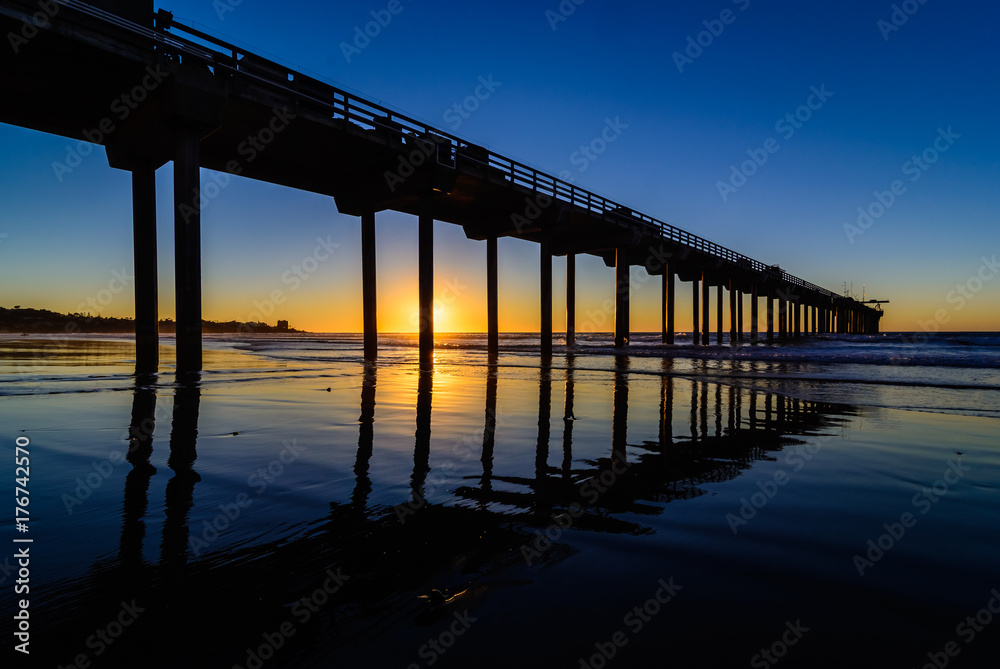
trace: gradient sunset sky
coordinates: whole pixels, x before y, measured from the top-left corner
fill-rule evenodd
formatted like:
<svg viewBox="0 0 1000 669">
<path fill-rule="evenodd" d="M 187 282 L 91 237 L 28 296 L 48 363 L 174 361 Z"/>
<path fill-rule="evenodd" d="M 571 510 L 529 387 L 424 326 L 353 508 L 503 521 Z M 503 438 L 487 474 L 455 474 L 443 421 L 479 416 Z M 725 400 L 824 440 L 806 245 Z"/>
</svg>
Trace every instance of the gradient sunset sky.
<svg viewBox="0 0 1000 669">
<path fill-rule="evenodd" d="M 250 0 L 169 0 L 156 4 L 188 23 L 552 174 L 566 173 L 578 185 L 840 293 L 847 281 L 858 297 L 890 299 L 882 330 L 1000 330 L 1000 130 L 996 121 L 1000 104 L 1000 6 L 977 2 L 768 2 L 752 0 L 623 3 L 600 0 L 484 3 L 398 0 L 345 0 L 334 3 Z M 120 273 L 132 273 L 130 174 L 110 168 L 98 146 L 72 172 L 58 175 L 52 167 L 77 145 L 65 139 L 0 124 L 0 305 L 132 316 L 131 286 L 97 309 L 88 305 Z M 330 198 L 236 177 L 203 211 L 203 314 L 211 320 L 288 319 L 293 327 L 320 332 L 358 331 L 361 327 L 360 220 L 340 214 Z M 460 226 L 435 224 L 437 331 L 483 331 L 486 327 L 485 243 L 467 240 Z M 411 332 L 417 328 L 416 218 L 385 211 L 377 216 L 379 329 Z M 538 245 L 517 240 L 500 239 L 500 327 L 506 331 L 538 331 Z M 577 330 L 609 331 L 614 317 L 601 306 L 613 297 L 614 270 L 585 255 L 577 262 Z M 171 164 L 158 171 L 160 317 L 173 317 Z M 658 330 L 660 283 L 635 268 L 631 323 L 634 331 Z M 337 246 L 332 255 L 296 282 L 289 278 L 317 246 L 317 238 Z M 554 259 L 554 327 L 564 325 L 565 260 Z M 690 286 L 677 284 L 677 329 L 690 329 Z M 601 153 L 581 154 L 611 122 L 621 133 Z M 354 38 L 374 16 L 390 20 L 367 44 Z M 732 175 L 744 162 L 765 155 L 764 164 L 744 166 L 745 183 Z M 284 301 L 271 313 L 265 304 L 275 290 Z M 873 215 L 858 228 L 859 207 Z"/>
</svg>

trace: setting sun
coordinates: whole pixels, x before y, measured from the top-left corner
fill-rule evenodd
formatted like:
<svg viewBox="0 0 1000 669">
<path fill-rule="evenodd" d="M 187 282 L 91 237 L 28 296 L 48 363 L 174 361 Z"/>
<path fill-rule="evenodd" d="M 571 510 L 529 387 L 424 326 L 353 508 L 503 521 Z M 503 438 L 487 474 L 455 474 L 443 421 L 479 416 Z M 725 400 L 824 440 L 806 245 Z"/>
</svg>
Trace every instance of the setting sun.
<svg viewBox="0 0 1000 669">
<path fill-rule="evenodd" d="M 435 328 L 439 331 L 452 331 L 449 315 L 449 310 L 442 304 L 436 301 L 434 304 L 433 311 Z"/>
<path fill-rule="evenodd" d="M 439 300 L 435 300 L 433 308 L 433 323 L 435 332 L 455 332 L 454 324 L 450 314 L 450 309 Z M 415 332 L 420 332 L 420 316 L 418 308 L 410 311 L 411 314 L 409 319 L 410 331 Z"/>
</svg>

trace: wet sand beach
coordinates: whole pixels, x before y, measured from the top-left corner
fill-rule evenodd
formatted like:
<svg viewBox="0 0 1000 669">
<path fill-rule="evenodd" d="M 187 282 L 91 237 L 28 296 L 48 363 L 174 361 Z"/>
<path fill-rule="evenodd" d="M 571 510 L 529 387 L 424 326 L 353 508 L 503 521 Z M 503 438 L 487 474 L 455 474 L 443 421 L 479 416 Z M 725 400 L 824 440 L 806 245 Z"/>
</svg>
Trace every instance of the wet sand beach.
<svg viewBox="0 0 1000 669">
<path fill-rule="evenodd" d="M 557 355 L 546 365 L 511 337 L 497 365 L 461 337 L 442 337 L 432 370 L 421 370 L 405 337 L 388 346 L 376 366 L 362 363 L 357 338 L 208 338 L 204 373 L 178 380 L 165 363 L 158 376 L 135 378 L 130 338 L 7 337 L 0 340 L 0 435 L 10 456 L 21 443 L 30 451 L 31 650 L 39 666 L 148 667 L 771 667 L 855 667 L 992 666 L 1000 646 L 1000 571 L 997 567 L 1000 460 L 993 369 L 967 373 L 970 389 L 930 371 L 897 365 L 897 379 L 856 373 L 857 361 L 829 362 L 812 349 L 799 361 L 729 356 L 661 358 L 648 351 L 617 357 L 596 349 Z M 5 588 L 17 579 L 9 547 L 0 559 Z M 0 467 L 8 486 L 15 485 L 14 457 Z M 5 626 L 16 612 L 14 599 L 3 598 Z M 20 536 L 9 522 L 2 529 L 5 546 Z M 173 354 L 165 338 L 162 359 Z"/>
</svg>

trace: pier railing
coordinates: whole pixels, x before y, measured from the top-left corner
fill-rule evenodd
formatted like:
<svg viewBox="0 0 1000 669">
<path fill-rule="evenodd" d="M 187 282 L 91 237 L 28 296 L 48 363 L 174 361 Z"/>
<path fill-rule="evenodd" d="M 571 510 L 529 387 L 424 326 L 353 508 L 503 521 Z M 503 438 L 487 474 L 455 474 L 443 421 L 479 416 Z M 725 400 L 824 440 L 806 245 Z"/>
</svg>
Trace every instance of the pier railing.
<svg viewBox="0 0 1000 669">
<path fill-rule="evenodd" d="M 510 185 L 543 197 L 551 198 L 615 222 L 689 247 L 702 253 L 832 299 L 839 295 L 796 277 L 775 266 L 771 266 L 575 185 L 569 182 L 464 140 L 454 135 L 271 60 L 257 55 L 204 32 L 174 21 L 170 12 L 159 10 L 152 29 L 77 0 L 53 0 L 59 4 L 153 42 L 161 57 L 178 58 L 183 64 L 190 58 L 215 74 L 245 78 L 281 91 L 314 110 L 327 113 L 331 120 L 353 124 L 361 129 L 374 131 L 398 143 L 417 146 L 433 142 L 436 160 L 444 166 L 455 168 L 459 159 L 485 168 L 491 179 L 501 179 Z"/>
</svg>

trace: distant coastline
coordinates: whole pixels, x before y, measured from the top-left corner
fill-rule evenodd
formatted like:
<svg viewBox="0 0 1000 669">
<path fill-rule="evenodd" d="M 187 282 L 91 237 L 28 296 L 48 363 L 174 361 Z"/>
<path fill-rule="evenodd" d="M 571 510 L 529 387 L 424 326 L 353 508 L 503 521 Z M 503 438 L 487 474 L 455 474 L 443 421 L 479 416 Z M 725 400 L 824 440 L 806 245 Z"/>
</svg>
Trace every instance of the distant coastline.
<svg viewBox="0 0 1000 669">
<path fill-rule="evenodd" d="M 135 332 L 135 319 L 129 318 L 105 317 L 98 315 L 76 313 L 72 314 L 63 314 L 43 309 L 25 308 L 18 307 L 10 308 L 0 307 L 0 333 L 62 334 L 85 333 L 117 333 L 130 334 Z M 257 322 L 247 322 L 243 323 L 234 321 L 222 322 L 202 320 L 203 333 L 304 333 L 304 331 L 289 327 L 286 321 L 278 321 L 278 326 Z M 160 333 L 175 333 L 176 323 L 170 319 L 160 319 L 158 329 Z"/>
</svg>

